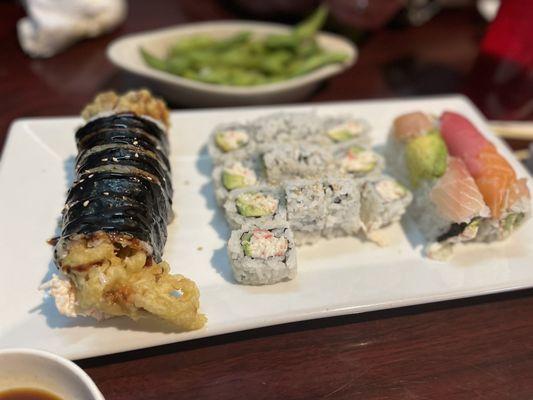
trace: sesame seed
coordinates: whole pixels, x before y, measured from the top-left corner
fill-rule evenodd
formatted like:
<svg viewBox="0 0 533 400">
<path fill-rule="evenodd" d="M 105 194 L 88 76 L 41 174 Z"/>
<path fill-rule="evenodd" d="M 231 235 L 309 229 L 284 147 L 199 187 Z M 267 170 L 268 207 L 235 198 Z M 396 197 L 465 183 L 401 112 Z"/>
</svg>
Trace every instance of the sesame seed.
<svg viewBox="0 0 533 400">
<path fill-rule="evenodd" d="M 138 153 L 135 153 L 135 157 L 138 158 L 139 157 Z"/>
<path fill-rule="evenodd" d="M 108 161 L 108 158 L 102 158 L 101 161 L 106 162 Z"/>
<path fill-rule="evenodd" d="M 118 162 L 118 159 L 115 157 L 114 157 L 111 159 L 115 162 Z"/>
<path fill-rule="evenodd" d="M 90 174 L 88 177 L 88 178 L 92 178 L 94 175 L 95 174 Z"/>
<path fill-rule="evenodd" d="M 87 207 L 88 203 L 89 205 L 89 200 L 87 200 L 83 202 L 83 206 L 86 207 Z"/>
<path fill-rule="evenodd" d="M 103 192 L 103 195 L 108 196 L 109 194 L 109 192 Z"/>
<path fill-rule="evenodd" d="M 133 145 L 138 145 L 138 141 L 136 139 L 133 143 Z"/>
</svg>

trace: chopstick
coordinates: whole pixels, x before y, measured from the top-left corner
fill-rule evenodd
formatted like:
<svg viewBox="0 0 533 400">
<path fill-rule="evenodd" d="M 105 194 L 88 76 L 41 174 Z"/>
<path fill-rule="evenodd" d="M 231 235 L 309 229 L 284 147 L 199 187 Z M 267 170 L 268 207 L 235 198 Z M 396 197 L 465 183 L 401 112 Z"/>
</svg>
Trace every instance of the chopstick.
<svg viewBox="0 0 533 400">
<path fill-rule="evenodd" d="M 520 161 L 524 161 L 530 158 L 530 153 L 528 149 L 521 149 L 523 150 L 518 150 L 513 152 L 514 156 Z"/>
<path fill-rule="evenodd" d="M 495 133 L 500 137 L 506 139 L 533 141 L 533 122 L 527 121 L 499 121 L 493 120 L 489 122 L 489 126 L 492 130 Z M 523 161 L 531 157 L 530 153 L 528 149 L 514 151 L 515 156 L 519 161 Z"/>
<path fill-rule="evenodd" d="M 533 121 L 499 121 L 493 120 L 489 122 L 489 127 L 500 137 L 506 139 L 511 139 L 533 141 Z"/>
</svg>

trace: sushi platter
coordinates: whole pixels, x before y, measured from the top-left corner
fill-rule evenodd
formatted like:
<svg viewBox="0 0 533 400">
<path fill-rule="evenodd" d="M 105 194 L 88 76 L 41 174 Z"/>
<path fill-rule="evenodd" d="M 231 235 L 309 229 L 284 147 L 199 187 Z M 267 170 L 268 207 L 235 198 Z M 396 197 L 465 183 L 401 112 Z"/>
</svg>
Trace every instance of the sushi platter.
<svg viewBox="0 0 533 400">
<path fill-rule="evenodd" d="M 36 347 L 74 359 L 79 359 L 283 323 L 447 300 L 533 287 L 533 224 L 530 217 L 531 177 L 506 146 L 491 133 L 479 111 L 462 95 L 392 100 L 167 112 L 156 101 L 138 115 L 129 108 L 104 114 L 92 103 L 80 117 L 28 118 L 13 122 L 0 164 L 0 249 L 10 270 L 0 282 L 0 347 Z M 117 278 L 113 268 L 133 271 L 140 256 L 144 267 L 126 278 L 140 291 L 112 292 L 113 306 L 94 296 L 94 290 Z M 109 264 L 90 264 L 90 270 L 106 269 L 103 274 L 88 276 L 86 261 L 107 244 L 116 251 Z M 77 286 L 76 308 L 69 307 L 61 291 L 68 280 Z M 174 288 L 179 293 L 172 299 L 157 291 L 157 283 Z M 126 186 L 138 195 L 133 200 L 112 192 Z M 98 198 L 87 186 L 94 183 L 107 197 Z M 98 223 L 105 236 L 91 235 L 93 223 Z M 121 131 L 121 146 L 114 145 L 115 136 L 106 132 Z M 125 210 L 118 217 L 100 204 Z M 66 280 L 57 280 L 58 266 Z M 132 220 L 129 208 L 139 210 Z"/>
</svg>

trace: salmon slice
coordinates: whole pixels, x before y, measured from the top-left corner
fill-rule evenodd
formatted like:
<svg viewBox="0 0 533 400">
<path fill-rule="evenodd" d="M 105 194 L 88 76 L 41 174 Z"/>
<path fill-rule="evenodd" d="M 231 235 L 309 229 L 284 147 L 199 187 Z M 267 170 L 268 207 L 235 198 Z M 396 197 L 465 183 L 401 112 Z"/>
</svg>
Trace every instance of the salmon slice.
<svg viewBox="0 0 533 400">
<path fill-rule="evenodd" d="M 413 112 L 405 114 L 396 117 L 393 124 L 394 128 L 394 134 L 395 138 L 401 141 L 407 141 L 423 134 L 435 128 L 435 125 L 432 119 L 429 115 L 422 112 Z"/>
<path fill-rule="evenodd" d="M 514 170 L 506 159 L 498 153 L 490 150 L 485 150 L 478 154 L 477 159 L 481 167 L 481 169 L 470 173 L 476 178 L 482 176 L 493 176 L 491 175 L 501 176 L 507 179 L 511 183 L 516 181 L 516 175 Z"/>
<path fill-rule="evenodd" d="M 447 170 L 430 192 L 430 198 L 436 206 L 438 211 L 443 217 L 456 223 L 469 222 L 474 216 L 487 216 L 489 212 L 478 187 L 461 159 L 454 157 L 449 157 Z"/>
<path fill-rule="evenodd" d="M 509 187 L 510 187 L 510 183 L 505 176 L 497 175 L 485 175 L 480 177 L 476 178 L 476 183 L 483 196 L 483 197 L 491 211 L 492 217 L 498 219 L 501 215 L 504 208 Z"/>
<path fill-rule="evenodd" d="M 484 151 L 477 156 L 481 169 L 473 172 L 476 182 L 486 202 L 489 207 L 494 218 L 499 218 L 503 210 L 508 206 L 507 199 L 510 190 L 517 180 L 515 172 L 509 163 L 499 153 L 490 151 Z"/>
</svg>

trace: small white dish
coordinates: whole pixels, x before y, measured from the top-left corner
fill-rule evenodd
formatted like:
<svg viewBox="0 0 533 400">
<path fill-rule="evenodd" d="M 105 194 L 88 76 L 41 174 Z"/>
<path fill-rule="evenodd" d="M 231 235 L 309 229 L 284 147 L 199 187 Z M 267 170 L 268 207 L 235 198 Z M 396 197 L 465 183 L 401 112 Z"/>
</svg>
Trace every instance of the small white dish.
<svg viewBox="0 0 533 400">
<path fill-rule="evenodd" d="M 319 33 L 316 39 L 325 50 L 345 53 L 349 57 L 344 63 L 330 64 L 304 75 L 281 82 L 250 87 L 236 87 L 199 82 L 154 69 L 146 64 L 139 53 L 139 48 L 144 47 L 158 57 L 163 57 L 168 47 L 181 38 L 193 35 L 204 34 L 222 38 L 243 31 L 249 31 L 258 37 L 270 34 L 288 33 L 291 27 L 279 24 L 256 22 L 228 21 L 197 23 L 124 36 L 112 42 L 107 48 L 107 56 L 115 65 L 127 71 L 145 78 L 150 82 L 150 86 L 171 101 L 192 106 L 218 106 L 262 104 L 294 102 L 302 99 L 316 89 L 320 82 L 350 67 L 357 59 L 357 49 L 350 41 L 340 36 L 328 33 Z"/>
<path fill-rule="evenodd" d="M 0 393 L 7 390 L 19 388 L 33 388 L 47 391 L 63 399 L 90 400 L 104 400 L 103 396 L 89 376 L 79 367 L 74 363 L 54 354 L 39 350 L 19 348 L 21 349 L 12 349 L 0 350 Z"/>
</svg>

